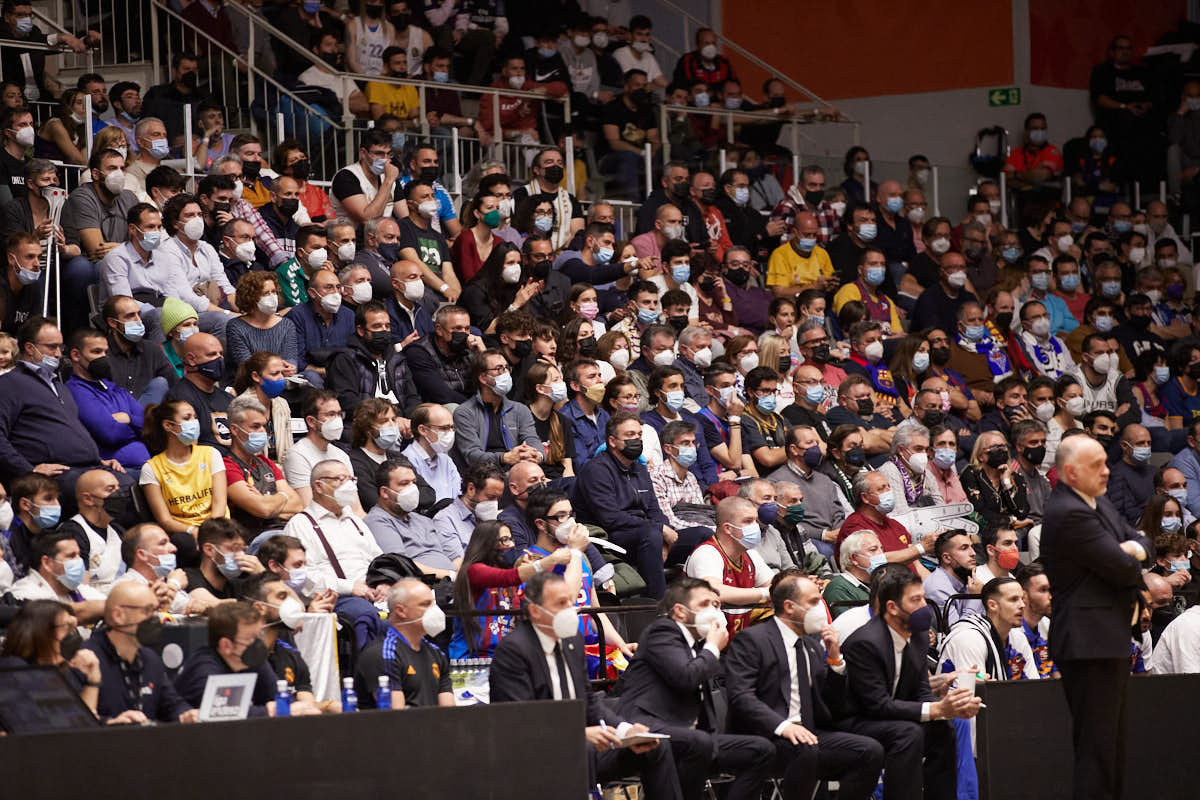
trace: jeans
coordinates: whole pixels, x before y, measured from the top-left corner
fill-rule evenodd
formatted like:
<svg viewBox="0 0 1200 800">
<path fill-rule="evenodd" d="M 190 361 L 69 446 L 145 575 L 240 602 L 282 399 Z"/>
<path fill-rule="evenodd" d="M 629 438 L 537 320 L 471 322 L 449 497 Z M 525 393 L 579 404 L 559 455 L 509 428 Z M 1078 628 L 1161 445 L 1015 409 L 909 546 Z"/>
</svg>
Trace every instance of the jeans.
<svg viewBox="0 0 1200 800">
<path fill-rule="evenodd" d="M 147 385 L 145 389 L 138 399 L 139 404 L 144 407 L 161 404 L 169 387 L 166 379 L 160 376 L 155 376 Z"/>
</svg>

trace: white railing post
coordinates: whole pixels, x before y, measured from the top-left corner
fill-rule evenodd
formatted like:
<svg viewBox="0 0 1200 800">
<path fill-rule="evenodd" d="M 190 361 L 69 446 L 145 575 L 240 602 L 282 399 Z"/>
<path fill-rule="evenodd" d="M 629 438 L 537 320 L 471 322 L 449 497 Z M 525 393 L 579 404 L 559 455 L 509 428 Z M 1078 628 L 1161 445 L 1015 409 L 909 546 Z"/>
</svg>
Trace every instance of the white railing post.
<svg viewBox="0 0 1200 800">
<path fill-rule="evenodd" d="M 89 161 L 92 154 L 94 134 L 93 133 L 93 109 L 91 96 L 89 92 L 85 96 L 85 122 L 86 155 Z"/>
<path fill-rule="evenodd" d="M 247 7 L 242 8 L 248 19 L 248 47 L 246 55 L 248 98 L 248 103 L 252 108 L 255 98 L 254 62 L 255 44 L 255 16 L 253 11 Z M 236 75 L 236 62 L 234 67 Z"/>
<path fill-rule="evenodd" d="M 277 136 L 277 144 L 281 142 L 286 138 L 285 125 L 285 117 L 283 112 L 276 112 Z"/>
<path fill-rule="evenodd" d="M 1135 211 L 1142 209 L 1141 202 L 1140 181 L 1135 179 L 1134 182 L 1134 201 L 1133 206 Z"/>
<path fill-rule="evenodd" d="M 1072 201 L 1072 186 L 1070 177 L 1064 175 L 1062 199 L 1064 206 L 1068 207 Z"/>
<path fill-rule="evenodd" d="M 1006 229 L 1008 226 L 1008 204 L 1006 173 L 1003 170 L 1000 172 L 999 183 L 1001 198 L 1001 223 Z"/>
<path fill-rule="evenodd" d="M 1159 199 L 1164 205 L 1167 201 L 1167 184 L 1166 180 L 1160 180 L 1159 189 Z"/>
<path fill-rule="evenodd" d="M 455 192 L 461 204 L 462 196 L 462 176 L 460 156 L 460 136 L 458 126 L 451 126 L 451 144 L 452 148 L 451 157 L 451 164 L 454 177 Z"/>
<path fill-rule="evenodd" d="M 153 80 L 156 81 L 160 80 L 162 76 L 161 69 L 159 22 L 158 8 L 156 3 L 152 3 L 149 8 L 151 15 L 152 57 L 152 66 L 154 75 Z"/>
<path fill-rule="evenodd" d="M 652 147 L 651 143 L 647 142 L 644 145 L 645 190 L 647 197 L 652 192 L 653 172 Z"/>
<path fill-rule="evenodd" d="M 863 187 L 864 199 L 868 204 L 872 201 L 872 197 L 870 189 L 871 179 L 870 180 L 871 167 L 871 163 L 869 159 L 862 162 L 864 164 L 863 181 Z"/>
<path fill-rule="evenodd" d="M 576 195 L 575 171 L 574 166 L 575 161 L 574 140 L 574 136 L 567 136 L 565 139 L 565 153 L 567 188 L 568 193 L 573 196 Z"/>
<path fill-rule="evenodd" d="M 939 169 L 937 165 L 931 165 L 931 177 L 933 193 L 933 207 L 935 216 L 941 216 L 940 205 L 940 198 Z"/>
<path fill-rule="evenodd" d="M 793 180 L 798 186 L 800 182 L 800 175 L 801 163 L 799 141 L 799 132 L 797 122 L 793 119 L 790 125 L 791 143 L 791 148 L 793 155 Z"/>
<path fill-rule="evenodd" d="M 721 175 L 724 175 L 727 169 L 727 152 L 725 147 L 721 147 L 719 150 L 719 171 Z"/>
<path fill-rule="evenodd" d="M 661 146 L 663 150 L 663 160 L 664 164 L 670 160 L 671 147 L 669 139 L 669 117 L 666 103 L 660 104 L 660 136 Z"/>
<path fill-rule="evenodd" d="M 726 112 L 726 131 L 727 141 L 729 144 L 733 144 L 735 140 L 734 133 L 734 129 L 733 116 L 732 112 Z"/>
<path fill-rule="evenodd" d="M 492 93 L 493 145 L 499 153 L 503 153 L 503 149 L 502 145 L 504 138 L 500 119 L 499 98 L 498 94 Z"/>
<path fill-rule="evenodd" d="M 429 138 L 430 134 L 430 128 L 428 119 L 426 89 L 423 83 L 418 86 L 419 108 L 419 120 L 423 138 Z"/>
<path fill-rule="evenodd" d="M 189 177 L 195 174 L 195 164 L 193 130 L 192 104 L 188 103 L 184 105 L 184 125 L 185 129 L 184 156 L 186 172 Z"/>
</svg>

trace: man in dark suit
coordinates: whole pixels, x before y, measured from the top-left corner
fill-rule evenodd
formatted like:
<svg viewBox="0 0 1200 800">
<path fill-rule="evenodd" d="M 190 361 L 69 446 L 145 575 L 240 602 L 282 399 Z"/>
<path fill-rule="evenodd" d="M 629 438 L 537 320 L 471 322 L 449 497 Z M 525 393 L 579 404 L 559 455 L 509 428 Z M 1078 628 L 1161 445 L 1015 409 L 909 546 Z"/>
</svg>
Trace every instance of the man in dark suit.
<svg viewBox="0 0 1200 800">
<path fill-rule="evenodd" d="M 739 632 L 724 658 L 731 715 L 730 730 L 766 737 L 775 744 L 778 762 L 783 771 L 782 789 L 785 800 L 810 800 L 820 779 L 838 779 L 840 800 L 865 800 L 874 790 L 883 761 L 883 747 L 870 737 L 834 730 L 834 720 L 841 708 L 845 687 L 845 665 L 840 655 L 837 637 L 821 602 L 819 587 L 798 569 L 783 570 L 772 583 L 771 596 L 775 611 L 774 619 Z M 819 640 L 808 632 L 820 634 Z"/>
<path fill-rule="evenodd" d="M 586 738 L 593 748 L 590 752 L 590 773 L 598 782 L 639 774 L 648 800 L 683 800 L 669 741 L 623 746 L 623 737 L 650 731 L 645 725 L 625 721 L 592 692 L 587 674 L 583 641 L 578 632 L 578 615 L 574 607 L 575 598 L 562 577 L 553 573 L 537 573 L 526 582 L 525 603 L 530 619 L 521 622 L 502 640 L 495 650 L 489 676 L 490 702 L 584 699 L 586 703 Z"/>
<path fill-rule="evenodd" d="M 647 724 L 653 730 L 669 734 L 684 798 L 698 800 L 704 796 L 706 778 L 712 769 L 736 774 L 725 800 L 758 800 L 775 758 L 775 748 L 765 737 L 724 734 L 723 701 L 712 682 L 723 672 L 719 655 L 731 641 L 718 595 L 706 581 L 683 576 L 669 585 L 661 606 L 667 615 L 656 620 L 643 632 L 635 655 L 622 679 L 623 689 L 618 702 L 621 716 Z"/>
<path fill-rule="evenodd" d="M 1130 626 L 1136 621 L 1137 593 L 1142 583 L 1140 566 L 1153 551 L 1148 540 L 1135 533 L 1104 494 L 1109 476 L 1104 447 L 1089 435 L 1064 437 L 1055 457 L 1059 480 L 1046 504 L 1041 553 L 1054 601 L 1049 637 L 1051 655 L 1061 673 L 1067 701 L 1072 714 L 1075 759 L 1073 797 L 1103 800 L 1123 797 L 1126 723 L 1126 687 L 1130 670 Z"/>
<path fill-rule="evenodd" d="M 843 643 L 848 680 L 846 709 L 849 714 L 839 727 L 877 740 L 884 748 L 884 797 L 909 799 L 956 800 L 956 752 L 954 728 L 945 721 L 954 718 L 971 719 L 978 711 L 980 702 L 970 689 L 953 689 L 940 701 L 930 689 L 926 655 L 933 610 L 926 605 L 921 579 L 901 564 L 888 564 L 879 579 L 874 616 Z"/>
</svg>

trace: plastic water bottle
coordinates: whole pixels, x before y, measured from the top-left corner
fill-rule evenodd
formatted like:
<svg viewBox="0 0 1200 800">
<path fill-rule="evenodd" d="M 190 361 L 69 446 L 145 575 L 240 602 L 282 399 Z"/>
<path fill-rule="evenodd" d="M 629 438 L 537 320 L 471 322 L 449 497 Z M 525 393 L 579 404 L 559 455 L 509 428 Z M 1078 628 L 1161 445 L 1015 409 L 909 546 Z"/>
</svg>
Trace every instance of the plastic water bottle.
<svg viewBox="0 0 1200 800">
<path fill-rule="evenodd" d="M 390 685 L 390 680 L 388 676 L 379 676 L 378 681 L 378 687 L 375 694 L 376 705 L 377 709 L 392 710 L 392 695 Z"/>
<path fill-rule="evenodd" d="M 357 711 L 357 697 L 354 688 L 352 677 L 343 678 L 343 686 L 341 698 L 342 704 L 342 713 L 348 713 Z"/>
<path fill-rule="evenodd" d="M 287 680 L 278 680 L 275 701 L 275 716 L 278 717 L 290 716 L 290 702 L 291 698 Z"/>
</svg>

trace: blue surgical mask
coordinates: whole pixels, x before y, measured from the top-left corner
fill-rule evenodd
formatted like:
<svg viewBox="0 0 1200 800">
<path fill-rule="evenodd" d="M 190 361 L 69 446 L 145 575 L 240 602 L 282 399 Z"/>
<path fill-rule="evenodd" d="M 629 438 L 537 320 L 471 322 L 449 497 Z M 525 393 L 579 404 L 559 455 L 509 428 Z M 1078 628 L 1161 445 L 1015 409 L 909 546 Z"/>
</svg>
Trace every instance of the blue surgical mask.
<svg viewBox="0 0 1200 800">
<path fill-rule="evenodd" d="M 697 460 L 697 448 L 694 446 L 681 446 L 676 457 L 677 462 L 685 468 L 690 468 Z"/>
<path fill-rule="evenodd" d="M 52 374 L 57 372 L 60 364 L 59 358 L 47 355 L 43 355 L 41 359 L 41 366 Z"/>
<path fill-rule="evenodd" d="M 929 367 L 930 359 L 930 354 L 925 352 L 917 352 L 913 354 L 912 361 L 913 369 L 918 373 L 923 372 Z"/>
<path fill-rule="evenodd" d="M 369 170 L 375 175 L 382 175 L 385 171 L 388 159 L 386 158 L 377 158 L 373 159 Z"/>
<path fill-rule="evenodd" d="M 758 547 L 762 540 L 762 535 L 760 527 L 757 522 L 753 522 L 741 529 L 742 536 L 741 543 L 747 549 L 754 549 Z"/>
<path fill-rule="evenodd" d="M 82 583 L 86 573 L 86 564 L 83 558 L 78 556 L 64 563 L 64 573 L 57 576 L 58 581 L 69 591 L 73 591 Z"/>
<path fill-rule="evenodd" d="M 322 4 L 321 4 L 320 0 L 306 0 L 303 4 L 303 8 L 306 13 L 313 14 L 317 13 L 320 9 Z"/>
<path fill-rule="evenodd" d="M 22 17 L 17 19 L 16 26 L 16 31 L 21 34 L 27 34 L 31 32 L 34 26 L 34 23 L 32 17 Z"/>
<path fill-rule="evenodd" d="M 860 239 L 865 242 L 873 241 L 876 237 L 877 233 L 877 227 L 875 223 L 864 223 L 859 226 L 858 233 Z"/>
<path fill-rule="evenodd" d="M 179 423 L 180 427 L 180 431 L 175 434 L 178 440 L 185 445 L 192 445 L 198 440 L 200 433 L 200 424 L 198 419 L 190 419 Z"/>
<path fill-rule="evenodd" d="M 558 52 L 553 48 L 538 48 L 538 53 L 542 58 L 547 59 L 551 58 Z"/>
<path fill-rule="evenodd" d="M 268 379 L 264 379 L 262 385 L 263 392 L 267 397 L 272 399 L 281 395 L 285 389 L 287 384 L 286 380 L 281 378 L 272 380 Z"/>
<path fill-rule="evenodd" d="M 1168 490 L 1167 494 L 1182 505 L 1185 505 L 1187 500 L 1187 488 L 1179 488 Z"/>
<path fill-rule="evenodd" d="M 397 131 L 392 134 L 392 149 L 402 149 L 406 142 L 406 134 L 400 131 Z"/>
<path fill-rule="evenodd" d="M 659 315 L 657 309 L 638 308 L 638 322 L 644 325 L 649 325 L 657 322 Z"/>
<path fill-rule="evenodd" d="M 1128 220 L 1117 220 L 1112 223 L 1114 231 L 1120 234 L 1129 232 L 1132 228 L 1132 223 Z"/>
<path fill-rule="evenodd" d="M 610 247 L 599 247 L 594 255 L 596 262 L 602 264 L 608 264 L 614 255 L 614 249 Z"/>
<path fill-rule="evenodd" d="M 806 401 L 814 405 L 818 405 L 823 401 L 825 392 L 823 386 L 820 384 L 806 387 L 805 394 Z"/>
<path fill-rule="evenodd" d="M 157 555 L 158 564 L 151 567 L 156 577 L 161 578 L 166 578 L 176 567 L 176 555 L 172 553 Z"/>
<path fill-rule="evenodd" d="M 956 458 L 956 452 L 954 448 L 937 448 L 934 452 L 934 463 L 943 469 L 947 469 L 954 465 Z"/>
<path fill-rule="evenodd" d="M 1121 281 L 1105 281 L 1101 283 L 1101 292 L 1104 297 L 1113 298 L 1118 297 L 1121 293 Z"/>
<path fill-rule="evenodd" d="M 884 267 L 868 267 L 866 275 L 866 282 L 873 287 L 881 285 L 885 279 L 886 271 Z"/>
<path fill-rule="evenodd" d="M 868 573 L 872 573 L 877 569 L 887 564 L 886 554 L 881 553 L 873 555 L 869 558 Z"/>
<path fill-rule="evenodd" d="M 167 139 L 155 139 L 151 141 L 150 153 L 153 157 L 161 159 L 166 158 L 170 153 L 170 147 Z"/>
<path fill-rule="evenodd" d="M 123 334 L 126 339 L 132 342 L 140 341 L 144 337 L 145 331 L 145 325 L 141 322 L 136 320 L 124 323 Z"/>
<path fill-rule="evenodd" d="M 668 409 L 673 412 L 677 412 L 683 407 L 685 396 L 681 389 L 676 391 L 669 391 L 665 393 L 664 401 Z"/>
<path fill-rule="evenodd" d="M 1169 381 L 1170 377 L 1170 367 L 1163 365 L 1156 365 L 1154 368 L 1154 377 L 1155 383 L 1160 385 Z"/>
<path fill-rule="evenodd" d="M 54 527 L 59 523 L 61 516 L 61 505 L 45 505 L 39 507 L 37 513 L 32 515 L 33 519 L 41 529 L 45 530 Z"/>
<path fill-rule="evenodd" d="M 817 238 L 800 238 L 797 240 L 797 246 L 801 253 L 808 254 L 813 251 L 817 243 Z"/>
<path fill-rule="evenodd" d="M 1009 263 L 1015 263 L 1020 258 L 1021 252 L 1019 248 L 1015 247 L 1006 247 L 1001 250 L 1002 258 Z"/>
<path fill-rule="evenodd" d="M 1062 289 L 1066 291 L 1074 291 L 1080 287 L 1080 275 L 1077 273 L 1068 273 L 1059 277 L 1059 284 Z"/>
<path fill-rule="evenodd" d="M 534 219 L 534 226 L 540 233 L 547 233 L 553 228 L 553 218 L 546 216 L 539 216 Z"/>
<path fill-rule="evenodd" d="M 1089 143 L 1092 150 L 1097 153 L 1102 153 L 1107 147 L 1107 140 L 1103 137 L 1097 137 L 1090 139 Z"/>
<path fill-rule="evenodd" d="M 756 405 L 759 411 L 769 414 L 773 412 L 777 406 L 777 398 L 775 394 L 759 396 L 757 399 Z"/>
<path fill-rule="evenodd" d="M 1049 272 L 1039 272 L 1031 275 L 1031 283 L 1034 288 L 1044 292 L 1049 286 Z"/>
<path fill-rule="evenodd" d="M 977 342 L 983 340 L 986 336 L 986 328 L 982 325 L 967 325 L 965 328 L 965 335 L 968 340 Z"/>
<path fill-rule="evenodd" d="M 375 444 L 381 449 L 388 450 L 395 445 L 399 438 L 399 431 L 397 426 L 393 425 L 380 427 L 379 433 L 374 437 Z"/>
<path fill-rule="evenodd" d="M 1108 315 L 1099 315 L 1094 318 L 1094 326 L 1097 331 L 1105 333 L 1111 331 L 1114 326 L 1114 321 L 1112 317 Z"/>
<path fill-rule="evenodd" d="M 435 82 L 448 83 L 450 82 L 450 76 L 448 72 L 433 72 L 433 79 Z"/>
<path fill-rule="evenodd" d="M 1175 532 L 1182 528 L 1182 517 L 1171 517 L 1163 517 L 1161 521 L 1161 527 L 1166 532 Z M 1184 565 L 1182 569 L 1187 569 L 1187 561 L 1181 562 L 1171 562 L 1172 564 L 1181 563 Z"/>
<path fill-rule="evenodd" d="M 259 431 L 255 432 L 250 432 L 244 444 L 245 449 L 251 454 L 259 454 L 265 450 L 268 444 L 268 434 L 264 431 Z"/>
<path fill-rule="evenodd" d="M 1151 458 L 1151 447 L 1147 446 L 1136 446 L 1131 448 L 1131 455 L 1134 461 L 1140 463 L 1145 463 Z"/>
<path fill-rule="evenodd" d="M 214 564 L 222 576 L 227 579 L 231 579 L 237 577 L 241 573 L 241 569 L 237 562 L 236 553 L 227 553 L 217 550 L 217 554 L 220 560 L 214 559 Z"/>
<path fill-rule="evenodd" d="M 29 270 L 22 268 L 18 268 L 18 277 L 19 283 L 23 286 L 31 285 L 38 282 L 42 275 L 41 270 Z"/>
<path fill-rule="evenodd" d="M 735 187 L 734 192 L 734 201 L 739 206 L 744 206 L 748 204 L 749 200 L 749 187 Z"/>
<path fill-rule="evenodd" d="M 494 377 L 494 382 L 492 388 L 495 393 L 502 396 L 506 396 L 511 391 L 513 383 L 511 373 L 508 371 Z"/>
<path fill-rule="evenodd" d="M 142 231 L 141 242 L 142 248 L 148 251 L 153 251 L 162 243 L 162 230 Z"/>
<path fill-rule="evenodd" d="M 289 570 L 289 577 L 284 583 L 290 588 L 298 594 L 302 592 L 306 586 L 308 579 L 307 572 L 305 567 L 297 567 Z"/>
<path fill-rule="evenodd" d="M 672 278 L 675 282 L 680 284 L 687 283 L 690 278 L 691 270 L 690 264 L 676 264 L 671 269 Z"/>
<path fill-rule="evenodd" d="M 887 514 L 893 511 L 896 506 L 895 496 L 892 490 L 888 489 L 881 493 L 878 498 L 875 508 L 880 514 Z"/>
<path fill-rule="evenodd" d="M 890 197 L 885 201 L 885 207 L 889 213 L 896 214 L 903 208 L 903 198 L 898 196 Z"/>
<path fill-rule="evenodd" d="M 565 400 L 567 396 L 567 387 L 565 382 L 560 381 L 551 384 L 551 391 L 549 396 L 552 401 L 556 403 Z"/>
</svg>

